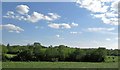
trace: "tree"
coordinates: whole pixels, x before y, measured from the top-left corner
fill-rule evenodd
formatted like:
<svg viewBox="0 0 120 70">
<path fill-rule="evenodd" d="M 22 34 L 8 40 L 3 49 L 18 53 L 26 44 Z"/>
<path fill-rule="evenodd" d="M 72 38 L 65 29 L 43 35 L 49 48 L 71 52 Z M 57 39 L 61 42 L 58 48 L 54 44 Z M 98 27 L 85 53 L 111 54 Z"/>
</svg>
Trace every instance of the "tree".
<svg viewBox="0 0 120 70">
<path fill-rule="evenodd" d="M 58 45 L 60 46 L 57 46 L 59 54 L 59 61 L 68 61 L 70 53 L 70 49 L 66 46 L 62 45 Z"/>
<path fill-rule="evenodd" d="M 7 46 L 8 52 L 12 52 L 12 48 L 8 42 Z"/>
<path fill-rule="evenodd" d="M 17 61 L 32 61 L 33 59 L 33 52 L 29 50 L 26 50 L 18 54 L 16 54 L 18 55 L 14 57 L 10 60 Z"/>
<path fill-rule="evenodd" d="M 58 61 L 58 53 L 57 48 L 48 48 L 45 53 L 45 57 L 47 61 L 54 61 Z M 56 59 L 57 60 L 55 60 L 55 59 Z"/>
<path fill-rule="evenodd" d="M 107 54 L 106 48 L 99 47 L 97 50 L 99 57 L 98 58 L 98 62 L 102 62 L 105 61 L 105 58 Z"/>
<path fill-rule="evenodd" d="M 59 45 L 58 48 L 67 48 L 67 46 L 63 45 Z"/>
<path fill-rule="evenodd" d="M 8 42 L 7 47 L 10 47 L 10 44 Z"/>
<path fill-rule="evenodd" d="M 8 61 L 10 59 L 4 54 L 2 54 L 2 61 Z M 0 56 L 0 58 L 1 58 L 1 57 Z"/>
<path fill-rule="evenodd" d="M 82 61 L 84 56 L 85 56 L 85 52 L 83 50 L 76 48 L 76 49 L 70 56 L 71 60 L 74 61 Z"/>
<path fill-rule="evenodd" d="M 3 45 L 1 48 L 4 50 L 2 52 L 3 60 L 7 61 L 5 60 L 18 61 L 50 61 L 54 62 L 59 61 L 74 61 L 81 62 L 79 61 L 84 62 L 101 62 L 105 61 L 106 52 L 109 52 L 106 54 L 111 55 L 117 56 L 119 55 L 118 50 L 106 50 L 106 49 L 101 47 L 97 49 L 87 49 L 71 48 L 64 45 L 61 45 L 53 47 L 51 44 L 50 46 L 45 48 L 46 47 L 43 47 L 40 43 L 36 42 L 32 45 L 23 45 L 25 46 L 16 45 L 10 46 L 10 44 L 6 45 L 8 46 Z M 17 55 L 12 58 L 9 57 L 9 59 L 6 54 L 13 54 Z"/>
<path fill-rule="evenodd" d="M 8 50 L 6 46 L 2 45 L 1 47 L 2 49 L 2 53 L 5 54 L 9 51 Z"/>
<path fill-rule="evenodd" d="M 44 56 L 45 52 L 44 52 L 43 48 L 42 48 L 38 46 L 36 46 L 35 48 L 34 46 L 33 52 L 35 56 L 35 60 L 40 61 L 40 60 L 43 61 L 44 60 Z"/>
<path fill-rule="evenodd" d="M 59 60 L 61 61 L 65 61 L 66 55 L 64 51 L 66 50 L 60 48 L 58 49 L 59 53 Z"/>
<path fill-rule="evenodd" d="M 104 48 L 99 48 L 97 49 L 87 53 L 85 56 L 83 61 L 88 62 L 101 62 L 105 61 L 106 51 L 106 49 Z"/>
<path fill-rule="evenodd" d="M 42 45 L 40 43 L 36 42 L 34 43 L 34 47 L 42 47 Z"/>
</svg>

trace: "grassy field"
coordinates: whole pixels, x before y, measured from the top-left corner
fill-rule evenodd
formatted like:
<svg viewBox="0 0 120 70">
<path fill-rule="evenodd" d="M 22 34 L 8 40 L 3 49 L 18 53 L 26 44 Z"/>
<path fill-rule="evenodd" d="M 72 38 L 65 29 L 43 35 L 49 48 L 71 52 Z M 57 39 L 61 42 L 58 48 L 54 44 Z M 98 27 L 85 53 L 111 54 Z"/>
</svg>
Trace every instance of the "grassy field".
<svg viewBox="0 0 120 70">
<path fill-rule="evenodd" d="M 109 62 L 111 63 L 106 62 L 102 63 L 98 63 L 84 62 L 3 62 L 3 68 L 118 68 L 118 62 Z"/>
<path fill-rule="evenodd" d="M 11 58 L 17 55 L 13 54 L 5 54 L 8 58 Z"/>
<path fill-rule="evenodd" d="M 106 62 L 118 62 L 119 61 L 118 57 L 119 59 L 120 57 L 116 56 L 106 56 L 105 61 Z"/>
</svg>

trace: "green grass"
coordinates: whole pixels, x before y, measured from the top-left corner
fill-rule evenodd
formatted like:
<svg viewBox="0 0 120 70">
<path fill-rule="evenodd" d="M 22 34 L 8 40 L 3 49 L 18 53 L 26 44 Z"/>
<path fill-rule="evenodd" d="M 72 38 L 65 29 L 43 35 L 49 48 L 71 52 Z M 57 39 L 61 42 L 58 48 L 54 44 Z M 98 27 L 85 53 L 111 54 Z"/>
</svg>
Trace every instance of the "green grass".
<svg viewBox="0 0 120 70">
<path fill-rule="evenodd" d="M 17 55 L 15 54 L 5 54 L 5 56 L 9 57 L 7 58 L 11 58 Z"/>
<path fill-rule="evenodd" d="M 113 62 L 107 63 L 106 62 L 102 63 L 98 63 L 84 62 L 3 62 L 3 68 L 118 68 L 118 63 L 117 62 Z"/>
<path fill-rule="evenodd" d="M 107 56 L 105 60 L 105 62 L 118 62 L 119 59 L 117 58 L 120 58 L 120 57 L 116 56 Z"/>
<path fill-rule="evenodd" d="M 0 70 L 2 69 L 2 62 L 0 60 Z"/>
</svg>

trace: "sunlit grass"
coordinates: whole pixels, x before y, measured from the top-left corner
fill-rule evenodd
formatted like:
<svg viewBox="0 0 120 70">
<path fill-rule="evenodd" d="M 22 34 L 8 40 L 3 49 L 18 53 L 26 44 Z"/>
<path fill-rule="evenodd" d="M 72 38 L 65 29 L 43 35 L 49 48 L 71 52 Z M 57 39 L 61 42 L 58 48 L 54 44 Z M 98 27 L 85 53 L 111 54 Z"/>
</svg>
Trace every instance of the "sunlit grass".
<svg viewBox="0 0 120 70">
<path fill-rule="evenodd" d="M 104 62 L 101 63 L 100 61 L 100 63 L 96 62 L 97 63 L 87 62 L 3 62 L 3 68 L 118 68 L 118 62 L 112 62 L 108 63 Z"/>
</svg>

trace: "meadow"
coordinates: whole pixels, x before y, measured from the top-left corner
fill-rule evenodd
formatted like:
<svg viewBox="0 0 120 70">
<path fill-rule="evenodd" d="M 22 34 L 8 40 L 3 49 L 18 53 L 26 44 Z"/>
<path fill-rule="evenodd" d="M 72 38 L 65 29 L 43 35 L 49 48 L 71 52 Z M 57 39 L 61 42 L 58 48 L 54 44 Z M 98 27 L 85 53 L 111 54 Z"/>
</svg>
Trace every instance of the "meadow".
<svg viewBox="0 0 120 70">
<path fill-rule="evenodd" d="M 2 66 L 3 64 L 3 68 L 118 68 L 118 62 L 102 62 L 98 63 L 97 61 L 97 63 L 93 62 L 95 63 L 91 62 L 3 62 Z"/>
</svg>

